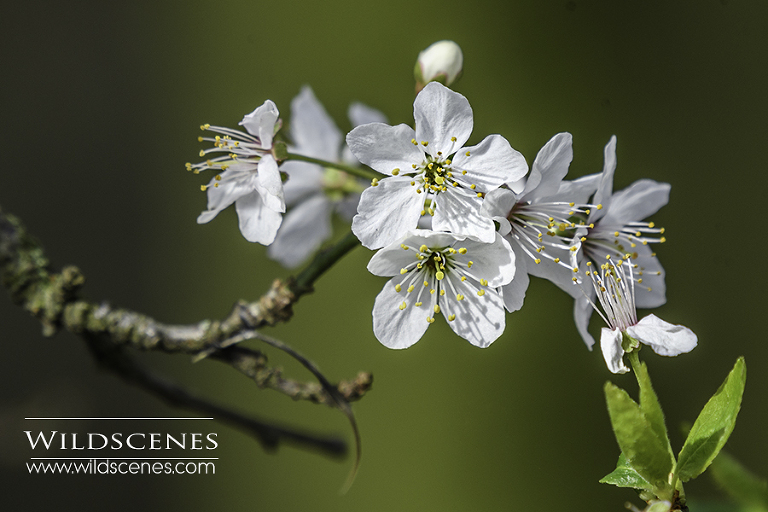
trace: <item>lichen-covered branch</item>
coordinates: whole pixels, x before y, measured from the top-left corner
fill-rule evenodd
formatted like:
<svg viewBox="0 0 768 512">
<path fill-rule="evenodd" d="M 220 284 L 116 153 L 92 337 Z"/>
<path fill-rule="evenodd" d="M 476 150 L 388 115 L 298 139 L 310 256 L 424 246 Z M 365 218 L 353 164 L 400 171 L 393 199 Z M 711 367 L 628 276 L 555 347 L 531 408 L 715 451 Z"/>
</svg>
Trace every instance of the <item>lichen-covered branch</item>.
<svg viewBox="0 0 768 512">
<path fill-rule="evenodd" d="M 275 280 L 269 290 L 258 301 L 236 303 L 231 313 L 223 320 L 205 320 L 189 325 L 164 324 L 140 313 L 113 307 L 107 303 L 93 303 L 80 297 L 79 292 L 86 280 L 77 267 L 67 266 L 59 273 L 51 272 L 48 261 L 39 243 L 29 235 L 18 219 L 0 210 L 0 276 L 13 301 L 42 322 L 44 336 L 51 336 L 63 328 L 84 338 L 92 349 L 98 346 L 100 354 L 110 353 L 105 347 L 122 356 L 116 360 L 111 356 L 106 361 L 124 361 L 108 366 L 123 376 L 160 394 L 173 387 L 152 385 L 158 380 L 141 377 L 148 375 L 142 370 L 124 371 L 125 356 L 123 349 L 153 350 L 171 353 L 204 354 L 231 366 L 256 382 L 259 387 L 276 390 L 296 400 L 306 400 L 340 409 L 348 415 L 350 401 L 358 400 L 371 388 L 372 379 L 371 373 L 361 372 L 353 379 L 332 385 L 323 377 L 320 382 L 303 382 L 283 377 L 281 369 L 269 366 L 267 356 L 260 351 L 233 345 L 239 340 L 255 338 L 256 329 L 286 321 L 292 316 L 292 305 L 304 294 L 312 291 L 314 281 L 342 256 L 359 244 L 353 236 L 348 236 L 331 248 L 320 253 L 296 279 Z M 190 395 L 177 390 L 170 394 L 178 399 Z M 195 399 L 186 401 L 188 407 L 197 403 Z"/>
</svg>

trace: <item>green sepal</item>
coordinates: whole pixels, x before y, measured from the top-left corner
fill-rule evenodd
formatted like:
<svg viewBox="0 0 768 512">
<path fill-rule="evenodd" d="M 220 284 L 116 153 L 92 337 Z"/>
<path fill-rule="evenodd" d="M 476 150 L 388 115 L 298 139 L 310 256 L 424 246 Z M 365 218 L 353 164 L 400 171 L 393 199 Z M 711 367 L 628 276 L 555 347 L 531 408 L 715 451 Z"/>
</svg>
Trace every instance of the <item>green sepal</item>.
<svg viewBox="0 0 768 512">
<path fill-rule="evenodd" d="M 288 151 L 287 144 L 282 141 L 276 141 L 273 146 L 273 154 L 276 160 L 280 162 L 288 158 Z"/>
<path fill-rule="evenodd" d="M 604 483 L 614 485 L 620 487 L 640 489 L 652 491 L 654 487 L 649 483 L 638 473 L 632 467 L 627 460 L 623 452 L 619 457 L 615 470 L 601 479 L 598 483 Z"/>
<path fill-rule="evenodd" d="M 612 425 L 618 444 L 626 458 L 627 463 L 651 486 L 654 493 L 659 497 L 664 498 L 671 497 L 673 490 L 669 481 L 669 477 L 674 464 L 664 443 L 660 440 L 647 417 L 638 404 L 632 400 L 626 392 L 608 381 L 604 388 L 609 413 Z"/>
<path fill-rule="evenodd" d="M 735 425 L 737 415 L 739 411 L 746 380 L 746 369 L 744 358 L 740 357 L 734 367 L 718 390 L 705 405 L 690 431 L 678 458 L 677 475 L 680 480 L 685 482 L 700 475 L 712 462 L 725 444 Z"/>
</svg>

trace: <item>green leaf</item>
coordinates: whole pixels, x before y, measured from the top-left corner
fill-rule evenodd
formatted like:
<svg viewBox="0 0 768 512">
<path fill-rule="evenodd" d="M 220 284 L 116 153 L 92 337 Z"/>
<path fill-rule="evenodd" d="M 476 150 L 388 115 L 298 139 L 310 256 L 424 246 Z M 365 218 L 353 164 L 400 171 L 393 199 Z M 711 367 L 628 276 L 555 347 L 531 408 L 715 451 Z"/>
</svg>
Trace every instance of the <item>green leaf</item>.
<svg viewBox="0 0 768 512">
<path fill-rule="evenodd" d="M 725 444 L 733 429 L 740 407 L 746 379 L 746 369 L 743 357 L 738 359 L 733 369 L 717 391 L 704 407 L 691 429 L 678 458 L 677 474 L 681 481 L 685 482 L 701 474 L 712 462 Z"/>
<path fill-rule="evenodd" d="M 599 482 L 614 485 L 620 487 L 634 488 L 637 489 L 653 490 L 653 486 L 649 483 L 631 467 L 623 453 L 619 457 L 615 470 L 600 480 Z"/>
<path fill-rule="evenodd" d="M 665 445 L 669 454 L 672 464 L 675 465 L 674 453 L 672 450 L 665 423 L 664 415 L 656 394 L 652 387 L 646 364 L 638 361 L 639 364 L 633 366 L 640 390 L 640 408 L 648 420 L 651 427 L 661 443 Z"/>
<path fill-rule="evenodd" d="M 640 406 L 631 399 L 626 392 L 608 381 L 604 388 L 611 422 L 618 443 L 629 465 L 652 487 L 655 494 L 661 498 L 671 497 L 672 491 L 668 478 L 674 464 L 664 443 L 660 440 Z"/>
<path fill-rule="evenodd" d="M 748 470 L 729 454 L 723 450 L 712 463 L 710 474 L 722 489 L 736 502 L 753 510 L 768 512 L 768 482 L 759 478 Z"/>
</svg>

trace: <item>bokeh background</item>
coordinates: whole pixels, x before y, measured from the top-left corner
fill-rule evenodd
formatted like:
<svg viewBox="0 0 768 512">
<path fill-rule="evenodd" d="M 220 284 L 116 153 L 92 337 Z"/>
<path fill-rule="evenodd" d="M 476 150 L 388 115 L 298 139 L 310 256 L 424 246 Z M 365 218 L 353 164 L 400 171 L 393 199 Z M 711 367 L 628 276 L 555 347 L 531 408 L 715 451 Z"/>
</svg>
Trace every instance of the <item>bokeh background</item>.
<svg viewBox="0 0 768 512">
<path fill-rule="evenodd" d="M 741 354 L 750 369 L 742 411 L 727 449 L 757 474 L 768 477 L 768 390 L 765 287 L 766 121 L 768 114 L 768 4 L 756 1 L 402 1 L 192 1 L 5 2 L 0 20 L 0 52 L 3 161 L 0 173 L 0 206 L 20 217 L 45 246 L 54 265 L 77 264 L 87 276 L 86 296 L 147 313 L 162 321 L 183 323 L 226 316 L 234 300 L 256 298 L 287 271 L 265 258 L 265 249 L 240 237 L 233 210 L 200 227 L 194 221 L 206 202 L 198 187 L 206 178 L 185 173 L 184 162 L 197 160 L 199 125 L 205 122 L 231 126 L 269 97 L 287 117 L 291 98 L 308 83 L 343 130 L 349 130 L 345 109 L 354 99 L 383 110 L 393 123 L 412 123 L 412 68 L 418 52 L 436 40 L 451 38 L 465 50 L 464 76 L 454 88 L 467 96 L 475 112 L 474 144 L 490 133 L 502 133 L 531 163 L 538 149 L 555 133 L 568 130 L 575 137 L 571 178 L 602 170 L 602 148 L 612 134 L 618 135 L 617 190 L 643 177 L 672 183 L 671 202 L 652 219 L 666 228 L 668 242 L 657 250 L 667 272 L 668 303 L 656 311 L 661 318 L 693 328 L 701 343 L 692 353 L 672 360 L 643 351 L 666 414 L 675 448 L 682 445 L 681 423 L 692 421 Z M 374 372 L 374 390 L 354 407 L 363 436 L 363 465 L 350 492 L 338 494 L 352 464 L 288 447 L 266 454 L 254 440 L 217 422 L 183 427 L 218 432 L 216 476 L 30 476 L 23 464 L 30 453 L 22 430 L 44 427 L 23 421 L 26 416 L 186 416 L 188 411 L 174 409 L 96 367 L 80 339 L 66 333 L 43 339 L 38 323 L 0 294 L 0 504 L 4 510 L 460 510 L 621 510 L 633 491 L 597 484 L 615 465 L 618 452 L 604 405 L 602 386 L 607 379 L 635 393 L 634 377 L 609 375 L 600 353 L 586 350 L 572 323 L 571 300 L 548 283 L 534 279 L 523 310 L 507 318 L 506 334 L 486 350 L 475 349 L 438 321 L 418 344 L 404 352 L 385 349 L 372 335 L 370 309 L 385 280 L 364 270 L 371 253 L 360 247 L 322 278 L 314 294 L 301 299 L 290 324 L 268 330 L 316 362 L 331 380 L 350 378 L 362 369 Z M 207 397 L 267 419 L 352 438 L 346 419 L 336 411 L 261 390 L 232 370 L 210 360 L 193 365 L 183 356 L 140 354 L 142 360 Z M 45 429 L 66 431 L 170 431 L 175 424 L 84 424 L 45 424 Z M 722 498 L 706 475 L 686 486 L 689 497 L 711 502 Z M 312 378 L 276 351 L 259 345 L 293 377 Z"/>
</svg>

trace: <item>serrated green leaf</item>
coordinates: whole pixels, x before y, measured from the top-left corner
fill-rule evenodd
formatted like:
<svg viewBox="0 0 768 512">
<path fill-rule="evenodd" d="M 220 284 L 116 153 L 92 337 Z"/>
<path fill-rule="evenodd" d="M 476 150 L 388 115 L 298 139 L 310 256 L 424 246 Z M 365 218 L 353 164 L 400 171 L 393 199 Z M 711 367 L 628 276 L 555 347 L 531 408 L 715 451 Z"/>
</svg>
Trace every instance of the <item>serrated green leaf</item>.
<svg viewBox="0 0 768 512">
<path fill-rule="evenodd" d="M 768 512 L 768 482 L 759 478 L 748 470 L 734 458 L 723 450 L 713 462 L 710 471 L 711 475 L 722 489 L 737 503 L 756 511 Z"/>
<path fill-rule="evenodd" d="M 619 457 L 615 470 L 600 480 L 599 483 L 604 483 L 622 487 L 649 490 L 653 490 L 653 486 L 649 483 L 631 467 L 623 453 Z"/>
<path fill-rule="evenodd" d="M 746 379 L 746 369 L 743 357 L 738 360 L 726 379 L 702 410 L 691 429 L 678 458 L 677 474 L 681 481 L 685 482 L 701 474 L 712 462 L 725 444 L 733 429 L 740 407 Z"/>
<path fill-rule="evenodd" d="M 651 485 L 655 494 L 660 497 L 671 496 L 672 492 L 668 477 L 673 468 L 673 463 L 666 447 L 657 436 L 648 419 L 638 404 L 631 399 L 626 392 L 608 381 L 604 388 L 609 413 L 616 438 L 629 466 Z"/>
</svg>

